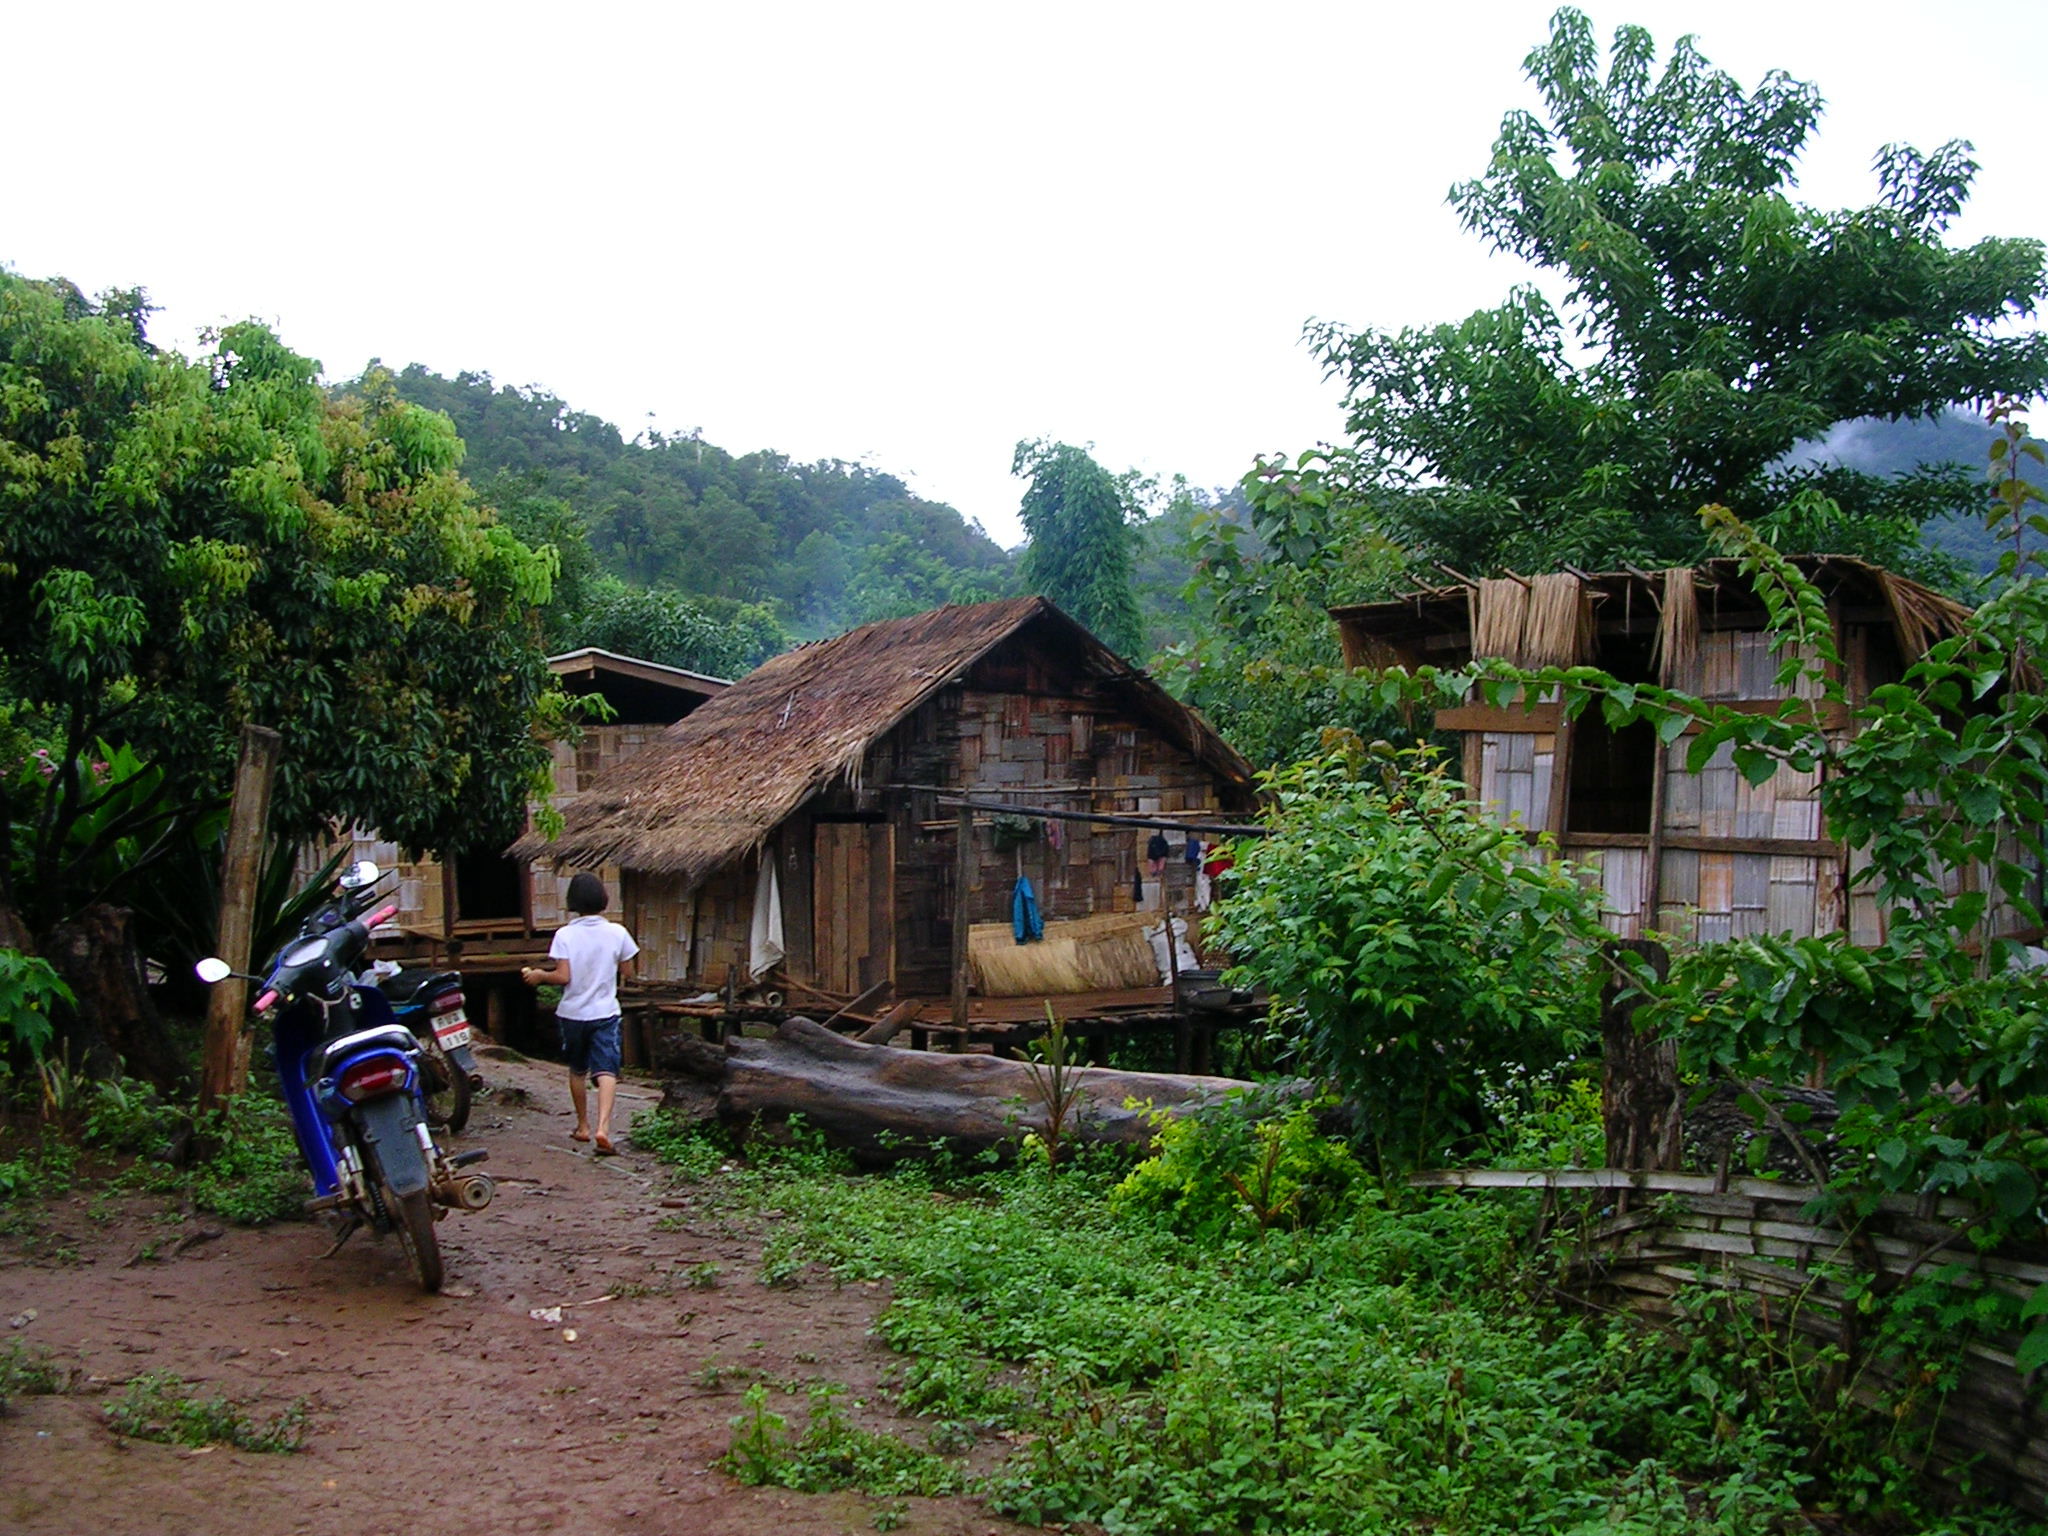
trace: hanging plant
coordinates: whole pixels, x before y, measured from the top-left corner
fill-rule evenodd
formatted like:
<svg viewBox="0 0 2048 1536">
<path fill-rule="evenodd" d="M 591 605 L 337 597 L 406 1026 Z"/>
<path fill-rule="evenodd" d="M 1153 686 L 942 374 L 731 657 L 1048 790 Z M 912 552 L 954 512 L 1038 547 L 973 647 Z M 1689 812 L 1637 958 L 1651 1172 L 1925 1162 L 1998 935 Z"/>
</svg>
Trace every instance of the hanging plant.
<svg viewBox="0 0 2048 1536">
<path fill-rule="evenodd" d="M 1021 814 L 1003 813 L 995 816 L 991 822 L 993 846 L 999 851 L 1007 851 L 1037 840 L 1040 834 L 1038 820 Z"/>
</svg>

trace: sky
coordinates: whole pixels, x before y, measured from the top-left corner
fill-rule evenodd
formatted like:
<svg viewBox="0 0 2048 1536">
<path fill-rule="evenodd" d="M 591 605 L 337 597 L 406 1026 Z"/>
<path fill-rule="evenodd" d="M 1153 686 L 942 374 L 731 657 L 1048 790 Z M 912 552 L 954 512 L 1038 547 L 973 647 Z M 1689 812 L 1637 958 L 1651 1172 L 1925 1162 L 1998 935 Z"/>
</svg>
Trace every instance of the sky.
<svg viewBox="0 0 2048 1536">
<path fill-rule="evenodd" d="M 189 352 L 204 328 L 254 315 L 342 381 L 374 359 L 540 387 L 626 430 L 698 431 L 722 448 L 866 462 L 979 521 L 1005 545 L 1019 540 L 1014 444 L 1040 436 L 1091 445 L 1106 467 L 1227 486 L 1262 452 L 1295 452 L 1341 434 L 1339 395 L 1299 340 L 1310 318 L 1383 328 L 1459 319 L 1531 275 L 1460 229 L 1445 192 L 1483 171 L 1503 111 L 1536 105 L 1520 62 L 1545 37 L 1552 5 L 1489 0 L 1430 6 L 1371 3 L 870 3 L 249 5 L 0 1 L 0 122 L 14 151 L 0 209 L 0 264 L 31 277 L 65 276 L 88 291 L 142 285 L 159 307 L 153 338 Z M 1683 32 L 1746 86 L 1773 67 L 1819 83 L 1830 105 L 1802 168 L 1801 196 L 1823 207 L 1872 202 L 1878 145 L 1973 140 L 1983 170 L 1952 240 L 2048 233 L 2038 174 L 2044 2 L 1629 0 L 1585 7 L 1603 39 L 1624 21 L 1649 27 L 1662 55 Z"/>
</svg>

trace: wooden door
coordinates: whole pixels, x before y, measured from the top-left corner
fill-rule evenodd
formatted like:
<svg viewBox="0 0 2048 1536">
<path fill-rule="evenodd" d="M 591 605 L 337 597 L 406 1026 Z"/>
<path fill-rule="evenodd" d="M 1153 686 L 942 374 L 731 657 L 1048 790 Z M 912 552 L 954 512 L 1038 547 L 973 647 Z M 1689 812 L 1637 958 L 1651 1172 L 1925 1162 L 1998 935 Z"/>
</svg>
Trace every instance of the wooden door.
<svg viewBox="0 0 2048 1536">
<path fill-rule="evenodd" d="M 894 976 L 893 827 L 890 823 L 820 822 L 815 828 L 812 926 L 816 984 L 829 992 L 851 997 Z"/>
</svg>

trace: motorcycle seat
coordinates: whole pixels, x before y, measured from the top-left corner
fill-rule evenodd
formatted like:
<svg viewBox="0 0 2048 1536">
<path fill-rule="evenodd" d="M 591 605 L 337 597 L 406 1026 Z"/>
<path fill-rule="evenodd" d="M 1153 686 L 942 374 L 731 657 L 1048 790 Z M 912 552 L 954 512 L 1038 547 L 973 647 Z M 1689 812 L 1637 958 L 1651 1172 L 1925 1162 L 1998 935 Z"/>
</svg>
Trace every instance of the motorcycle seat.
<svg viewBox="0 0 2048 1536">
<path fill-rule="evenodd" d="M 405 971 L 378 984 L 380 991 L 394 1007 L 406 1006 L 419 1001 L 438 990 L 443 983 L 453 984 L 458 990 L 462 984 L 459 973 L 451 971 L 428 971 L 424 969 Z"/>
</svg>

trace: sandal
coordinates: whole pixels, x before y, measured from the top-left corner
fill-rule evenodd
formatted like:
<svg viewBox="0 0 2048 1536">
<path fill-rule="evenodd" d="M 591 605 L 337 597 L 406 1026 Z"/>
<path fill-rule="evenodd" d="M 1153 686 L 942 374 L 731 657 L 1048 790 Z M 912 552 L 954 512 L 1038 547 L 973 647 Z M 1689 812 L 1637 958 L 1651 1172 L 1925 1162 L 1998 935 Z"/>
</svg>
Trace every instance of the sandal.
<svg viewBox="0 0 2048 1536">
<path fill-rule="evenodd" d="M 586 1131 L 577 1130 L 570 1133 L 570 1139 L 575 1142 L 586 1143 L 591 1141 L 591 1135 Z"/>
<path fill-rule="evenodd" d="M 600 1134 L 595 1137 L 594 1155 L 604 1157 L 617 1155 L 616 1148 L 607 1136 Z"/>
</svg>

